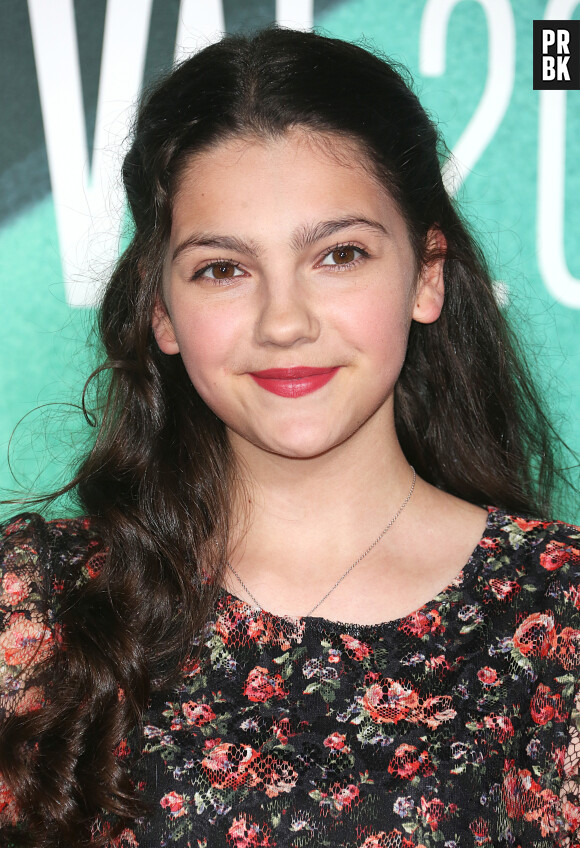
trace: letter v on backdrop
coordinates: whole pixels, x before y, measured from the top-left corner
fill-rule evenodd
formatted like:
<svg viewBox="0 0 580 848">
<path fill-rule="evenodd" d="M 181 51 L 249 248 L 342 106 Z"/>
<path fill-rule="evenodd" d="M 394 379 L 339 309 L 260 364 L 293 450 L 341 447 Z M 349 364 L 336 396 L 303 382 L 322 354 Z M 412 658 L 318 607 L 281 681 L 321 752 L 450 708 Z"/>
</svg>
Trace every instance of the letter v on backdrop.
<svg viewBox="0 0 580 848">
<path fill-rule="evenodd" d="M 111 0 L 107 4 L 97 107 L 93 156 L 88 151 L 73 0 L 29 0 L 28 4 L 56 221 L 67 301 L 71 306 L 92 306 L 98 298 L 98 279 L 117 256 L 123 203 L 119 185 L 119 149 L 128 132 L 133 113 L 133 106 L 142 84 L 152 0 Z"/>
<path fill-rule="evenodd" d="M 119 177 L 121 158 L 142 84 L 153 0 L 108 0 L 106 12 L 93 149 L 91 157 L 87 143 L 80 68 L 73 0 L 29 0 L 28 4 L 59 244 L 67 302 L 72 306 L 89 307 L 97 303 L 99 283 L 118 255 L 123 200 Z M 204 0 L 197 3 L 183 2 L 181 20 L 192 21 L 192 5 L 198 6 L 197 29 L 206 25 L 205 42 L 223 30 L 220 1 Z M 186 27 L 180 26 L 181 38 L 187 37 Z M 219 14 L 211 15 L 212 5 Z"/>
<path fill-rule="evenodd" d="M 88 148 L 81 82 L 81 60 L 79 56 L 73 0 L 28 0 L 32 36 L 66 298 L 70 306 L 91 307 L 99 301 L 99 285 L 118 256 L 121 223 L 123 216 L 123 197 L 119 176 L 121 162 L 143 79 L 153 0 L 107 0 L 93 148 L 92 155 Z M 174 56 L 179 60 L 219 37 L 225 30 L 222 0 L 181 0 Z M 313 0 L 276 0 L 277 21 L 308 29 L 313 22 Z"/>
</svg>

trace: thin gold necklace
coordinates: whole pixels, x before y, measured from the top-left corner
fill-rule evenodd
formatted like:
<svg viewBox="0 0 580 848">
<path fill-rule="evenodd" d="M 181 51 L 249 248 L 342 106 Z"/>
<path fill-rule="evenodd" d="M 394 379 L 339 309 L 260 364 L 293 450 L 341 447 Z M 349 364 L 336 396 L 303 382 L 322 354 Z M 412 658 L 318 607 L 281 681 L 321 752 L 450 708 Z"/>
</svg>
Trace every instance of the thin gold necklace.
<svg viewBox="0 0 580 848">
<path fill-rule="evenodd" d="M 310 617 L 336 589 L 340 584 L 350 573 L 370 552 L 381 540 L 384 536 L 392 527 L 399 517 L 409 502 L 413 494 L 416 481 L 416 470 L 411 466 L 413 476 L 411 486 L 405 498 L 400 506 L 381 533 L 357 560 L 351 564 L 343 574 L 310 611 L 304 617 Z M 264 609 L 257 599 L 246 585 L 229 561 L 226 564 L 257 608 L 263 611 Z"/>
</svg>

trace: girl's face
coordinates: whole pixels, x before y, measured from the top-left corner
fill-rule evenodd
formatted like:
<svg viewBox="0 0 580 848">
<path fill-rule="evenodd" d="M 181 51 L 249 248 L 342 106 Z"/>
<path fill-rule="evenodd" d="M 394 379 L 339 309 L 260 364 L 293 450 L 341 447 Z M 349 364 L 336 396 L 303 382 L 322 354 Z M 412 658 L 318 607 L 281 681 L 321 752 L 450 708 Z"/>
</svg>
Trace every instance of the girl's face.
<svg viewBox="0 0 580 848">
<path fill-rule="evenodd" d="M 234 448 L 242 451 L 251 446 L 283 456 L 305 458 L 322 454 L 367 429 L 394 435 L 393 393 L 404 359 L 411 320 L 428 323 L 437 319 L 443 301 L 442 258 L 418 270 L 404 220 L 389 195 L 360 163 L 364 156 L 356 144 L 333 136 L 315 136 L 297 128 L 275 139 L 232 139 L 192 158 L 182 176 L 174 203 L 172 230 L 164 268 L 163 299 L 157 306 L 152 324 L 159 347 L 167 354 L 180 353 L 194 387 L 212 410 L 225 422 Z M 443 236 L 432 231 L 431 240 L 444 247 Z"/>
</svg>

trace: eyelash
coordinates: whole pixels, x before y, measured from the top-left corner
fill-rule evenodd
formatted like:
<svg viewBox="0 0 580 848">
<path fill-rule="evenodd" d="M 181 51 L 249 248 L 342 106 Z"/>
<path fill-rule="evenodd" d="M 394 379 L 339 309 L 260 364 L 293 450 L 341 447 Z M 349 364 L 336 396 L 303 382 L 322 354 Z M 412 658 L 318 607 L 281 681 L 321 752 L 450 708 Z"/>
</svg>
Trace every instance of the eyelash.
<svg viewBox="0 0 580 848">
<path fill-rule="evenodd" d="M 329 250 L 325 252 L 317 264 L 318 267 L 321 267 L 324 260 L 333 253 L 340 250 L 346 250 L 350 249 L 355 251 L 360 255 L 356 257 L 350 262 L 342 264 L 326 265 L 322 266 L 326 269 L 339 272 L 343 270 L 348 270 L 357 265 L 362 258 L 369 258 L 369 253 L 361 247 L 355 244 L 348 242 L 342 243 L 336 245 Z"/>
<path fill-rule="evenodd" d="M 361 247 L 349 242 L 335 245 L 324 253 L 317 263 L 317 267 L 325 267 L 325 269 L 338 272 L 346 269 L 350 269 L 357 264 L 363 258 L 369 258 L 369 253 Z M 333 253 L 342 249 L 351 249 L 361 254 L 350 262 L 342 264 L 333 264 L 323 265 L 324 260 Z M 203 278 L 210 269 L 221 266 L 230 266 L 236 269 L 243 270 L 240 264 L 232 260 L 222 259 L 218 259 L 207 264 L 192 275 L 192 280 L 197 280 Z M 233 277 L 223 278 L 223 279 L 208 277 L 214 285 L 221 285 L 243 275 L 236 275 Z"/>
<path fill-rule="evenodd" d="M 207 264 L 192 275 L 191 280 L 197 280 L 203 278 L 210 269 L 222 266 L 232 266 L 233 268 L 242 270 L 239 263 L 232 260 L 220 259 L 211 262 Z M 217 278 L 213 278 L 208 276 L 207 279 L 210 279 L 214 284 L 218 285 L 223 284 L 236 277 L 225 278 L 221 279 Z"/>
</svg>

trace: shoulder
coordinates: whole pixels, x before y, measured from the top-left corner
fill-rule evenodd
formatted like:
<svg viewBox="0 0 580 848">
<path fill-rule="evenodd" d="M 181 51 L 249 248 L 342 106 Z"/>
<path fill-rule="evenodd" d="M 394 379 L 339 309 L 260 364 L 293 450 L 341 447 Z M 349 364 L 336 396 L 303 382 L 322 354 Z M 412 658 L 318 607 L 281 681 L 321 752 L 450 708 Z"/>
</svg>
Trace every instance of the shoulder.
<svg viewBox="0 0 580 848">
<path fill-rule="evenodd" d="M 94 523 L 87 517 L 47 521 L 37 513 L 22 513 L 0 524 L 0 575 L 2 579 L 2 596 L 5 602 L 9 602 L 12 591 L 19 593 L 10 587 L 15 586 L 14 575 L 25 575 L 39 579 L 47 588 L 54 587 L 55 581 L 66 576 L 72 577 L 75 582 L 91 576 L 98 567 L 98 560 L 104 556 L 105 550 Z"/>
<path fill-rule="evenodd" d="M 507 605 L 518 618 L 535 613 L 553 616 L 562 628 L 568 624 L 580 629 L 580 528 L 563 522 L 510 514 L 496 509 L 490 509 L 486 531 L 478 548 L 478 582 L 483 601 L 493 607 L 498 602 Z"/>
<path fill-rule="evenodd" d="M 522 565 L 528 564 L 541 569 L 547 573 L 563 569 L 567 571 L 580 568 L 580 528 L 561 521 L 541 519 L 525 516 L 510 514 L 498 509 L 490 509 L 486 532 L 481 544 L 504 557 L 508 556 Z"/>
<path fill-rule="evenodd" d="M 91 522 L 86 518 L 51 521 L 47 521 L 37 514 L 18 515 L 0 526 L 0 712 L 23 709 L 30 699 L 36 672 L 53 654 L 59 639 L 59 600 L 70 590 L 87 582 L 99 569 L 104 550 Z"/>
</svg>

